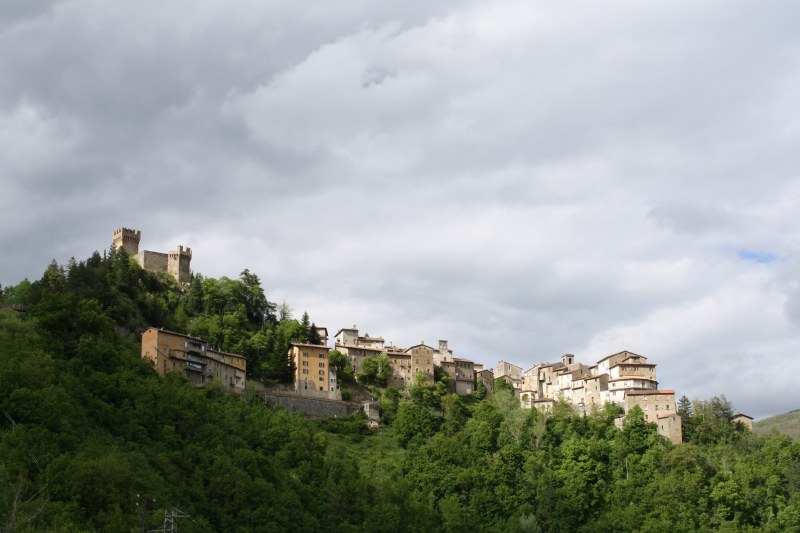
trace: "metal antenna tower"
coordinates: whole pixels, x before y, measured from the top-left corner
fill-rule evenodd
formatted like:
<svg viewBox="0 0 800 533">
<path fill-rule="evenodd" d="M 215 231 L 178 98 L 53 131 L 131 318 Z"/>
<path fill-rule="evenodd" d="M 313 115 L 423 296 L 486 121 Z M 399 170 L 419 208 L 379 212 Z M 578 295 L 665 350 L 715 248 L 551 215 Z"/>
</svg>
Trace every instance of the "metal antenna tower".
<svg viewBox="0 0 800 533">
<path fill-rule="evenodd" d="M 177 533 L 178 527 L 177 519 L 182 518 L 192 518 L 188 514 L 176 508 L 170 508 L 165 510 L 165 517 L 163 526 L 158 529 L 150 530 L 150 533 Z"/>
</svg>

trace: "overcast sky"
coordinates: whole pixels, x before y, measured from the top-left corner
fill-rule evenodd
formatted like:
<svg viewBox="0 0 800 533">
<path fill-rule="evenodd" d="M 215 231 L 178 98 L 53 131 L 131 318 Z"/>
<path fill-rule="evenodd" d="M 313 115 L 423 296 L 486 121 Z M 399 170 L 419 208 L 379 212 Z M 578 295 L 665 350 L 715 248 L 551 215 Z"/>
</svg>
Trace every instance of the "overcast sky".
<svg viewBox="0 0 800 533">
<path fill-rule="evenodd" d="M 781 2 L 698 1 L 590 1 L 392 2 L 203 1 L 5 0 L 0 15 L 0 284 L 39 278 L 50 260 L 82 259 L 109 246 L 115 227 L 142 229 L 141 249 L 167 251 L 182 243 L 193 248 L 192 270 L 207 276 L 237 277 L 245 267 L 258 274 L 271 301 L 283 301 L 333 332 L 352 325 L 402 346 L 447 339 L 455 353 L 493 367 L 500 358 L 526 368 L 569 352 L 587 364 L 626 348 L 656 362 L 660 386 L 697 399 L 724 393 L 738 409 L 758 418 L 800 408 L 800 179 L 800 4 Z"/>
</svg>

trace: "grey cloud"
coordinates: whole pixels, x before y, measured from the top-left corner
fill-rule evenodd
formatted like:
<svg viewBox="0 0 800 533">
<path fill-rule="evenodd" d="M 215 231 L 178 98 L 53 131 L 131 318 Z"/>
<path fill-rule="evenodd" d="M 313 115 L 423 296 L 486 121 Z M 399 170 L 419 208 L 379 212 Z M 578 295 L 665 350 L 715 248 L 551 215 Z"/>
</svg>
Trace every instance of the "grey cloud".
<svg viewBox="0 0 800 533">
<path fill-rule="evenodd" d="M 729 210 L 718 208 L 712 205 L 686 205 L 658 206 L 650 210 L 648 217 L 655 221 L 658 225 L 681 234 L 704 234 L 717 231 L 730 232 L 735 232 L 742 227 L 742 221 L 741 214 L 737 214 Z"/>
<path fill-rule="evenodd" d="M 0 283 L 38 277 L 51 257 L 63 262 L 107 247 L 116 226 L 138 226 L 148 249 L 192 245 L 196 272 L 233 276 L 246 267 L 260 274 L 271 299 L 284 299 L 332 330 L 355 322 L 400 344 L 448 338 L 454 348 L 491 366 L 499 357 L 526 366 L 570 351 L 586 362 L 623 347 L 649 356 L 658 363 L 663 385 L 704 397 L 725 391 L 734 373 L 713 373 L 736 352 L 738 365 L 763 382 L 753 355 L 766 343 L 762 356 L 773 362 L 793 353 L 798 311 L 792 242 L 800 233 L 796 219 L 797 105 L 796 6 L 678 2 L 655 6 L 501 2 L 489 8 L 480 3 L 375 3 L 362 0 L 311 9 L 289 2 L 223 2 L 101 3 L 75 0 L 57 3 L 14 3 L 0 27 Z M 787 401 L 768 401 L 737 385 L 736 406 L 757 414 L 796 408 Z M 740 249 L 765 250 L 787 260 L 764 265 L 739 260 Z M 681 370 L 699 359 L 710 365 L 690 375 Z"/>
</svg>

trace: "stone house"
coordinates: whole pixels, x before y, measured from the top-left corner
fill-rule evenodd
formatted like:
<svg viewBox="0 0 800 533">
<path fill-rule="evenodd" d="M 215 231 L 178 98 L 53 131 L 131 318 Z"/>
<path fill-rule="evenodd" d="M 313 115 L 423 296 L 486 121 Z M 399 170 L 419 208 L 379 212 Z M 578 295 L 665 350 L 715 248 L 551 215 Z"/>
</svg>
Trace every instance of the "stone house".
<svg viewBox="0 0 800 533">
<path fill-rule="evenodd" d="M 405 353 L 409 355 L 411 364 L 410 375 L 411 380 L 408 384 L 412 383 L 416 376 L 420 374 L 424 377 L 427 382 L 433 382 L 434 378 L 435 350 L 431 347 L 421 343 L 405 350 Z"/>
<path fill-rule="evenodd" d="M 493 392 L 494 384 L 494 373 L 492 369 L 485 369 L 481 370 L 476 370 L 476 387 L 478 382 L 478 381 L 482 382 L 487 392 L 491 394 Z"/>
<path fill-rule="evenodd" d="M 246 381 L 246 358 L 242 355 L 224 352 L 213 349 L 203 339 L 150 326 L 142 335 L 141 357 L 151 361 L 156 371 L 162 376 L 168 372 L 179 372 L 197 386 L 207 385 L 216 379 L 225 387 L 238 394 L 244 392 Z"/>
<path fill-rule="evenodd" d="M 523 374 L 520 402 L 524 408 L 548 408 L 555 401 L 560 399 L 572 404 L 585 415 L 594 406 L 601 407 L 607 402 L 621 406 L 626 414 L 634 405 L 639 405 L 645 414 L 646 421 L 656 424 L 660 433 L 675 442 L 680 442 L 682 437 L 680 419 L 676 412 L 675 391 L 659 389 L 656 377 L 656 365 L 647 362 L 647 358 L 629 351 L 623 351 L 602 358 L 596 365 L 590 366 L 575 362 L 573 354 L 565 354 L 560 362 L 538 364 Z"/>
<path fill-rule="evenodd" d="M 448 390 L 459 395 L 468 395 L 474 392 L 475 388 L 475 377 L 474 362 L 470 360 L 462 358 L 453 358 L 453 361 L 444 361 L 439 365 L 442 369 L 450 378 L 448 385 Z"/>
<path fill-rule="evenodd" d="M 511 363 L 500 360 L 495 368 L 493 372 L 495 379 L 508 376 L 511 383 L 515 390 L 521 389 L 522 385 L 522 368 Z"/>
</svg>

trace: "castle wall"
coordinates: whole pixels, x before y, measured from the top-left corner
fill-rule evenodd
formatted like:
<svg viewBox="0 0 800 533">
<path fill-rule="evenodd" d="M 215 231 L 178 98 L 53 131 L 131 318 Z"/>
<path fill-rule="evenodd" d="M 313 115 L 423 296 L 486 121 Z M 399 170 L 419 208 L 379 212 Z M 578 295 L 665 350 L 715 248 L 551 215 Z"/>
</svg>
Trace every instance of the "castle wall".
<svg viewBox="0 0 800 533">
<path fill-rule="evenodd" d="M 144 270 L 152 272 L 168 272 L 168 259 L 167 254 L 158 252 L 146 251 L 142 251 L 134 256 L 137 262 Z"/>
<path fill-rule="evenodd" d="M 117 248 L 122 247 L 144 270 L 152 272 L 165 272 L 174 277 L 179 284 L 189 284 L 191 274 L 190 265 L 192 254 L 191 249 L 178 246 L 176 250 L 166 253 L 147 251 L 139 251 L 139 244 L 141 236 L 141 231 L 127 228 L 119 228 L 113 232 L 113 245 Z"/>
</svg>

